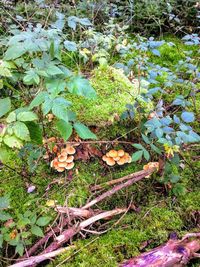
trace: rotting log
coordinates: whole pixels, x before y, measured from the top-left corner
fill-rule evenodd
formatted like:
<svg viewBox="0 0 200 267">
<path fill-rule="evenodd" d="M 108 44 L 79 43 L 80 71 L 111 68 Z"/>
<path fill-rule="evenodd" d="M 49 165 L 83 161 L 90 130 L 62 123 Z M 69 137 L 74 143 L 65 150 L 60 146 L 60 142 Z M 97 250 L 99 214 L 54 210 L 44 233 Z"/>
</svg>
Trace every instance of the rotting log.
<svg viewBox="0 0 200 267">
<path fill-rule="evenodd" d="M 196 253 L 200 250 L 200 233 L 193 233 L 185 235 L 180 241 L 175 238 L 171 237 L 167 243 L 142 254 L 126 261 L 118 266 L 123 267 L 148 267 L 146 266 L 153 267 L 180 267 L 184 266 L 193 258 L 200 258 L 200 254 Z"/>
</svg>

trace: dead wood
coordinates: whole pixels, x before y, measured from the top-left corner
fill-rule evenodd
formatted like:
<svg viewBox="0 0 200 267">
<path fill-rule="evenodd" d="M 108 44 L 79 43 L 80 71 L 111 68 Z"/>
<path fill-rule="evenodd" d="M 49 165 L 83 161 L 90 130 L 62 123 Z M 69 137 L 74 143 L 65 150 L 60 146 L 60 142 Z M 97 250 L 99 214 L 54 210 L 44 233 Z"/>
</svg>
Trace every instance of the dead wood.
<svg viewBox="0 0 200 267">
<path fill-rule="evenodd" d="M 171 238 L 167 243 L 142 254 L 127 261 L 119 265 L 121 267 L 144 267 L 148 266 L 155 267 L 176 267 L 174 266 L 180 267 L 184 266 L 193 258 L 200 257 L 200 254 L 195 253 L 200 250 L 200 233 L 191 233 L 186 235 L 180 240 L 175 239 Z"/>
</svg>

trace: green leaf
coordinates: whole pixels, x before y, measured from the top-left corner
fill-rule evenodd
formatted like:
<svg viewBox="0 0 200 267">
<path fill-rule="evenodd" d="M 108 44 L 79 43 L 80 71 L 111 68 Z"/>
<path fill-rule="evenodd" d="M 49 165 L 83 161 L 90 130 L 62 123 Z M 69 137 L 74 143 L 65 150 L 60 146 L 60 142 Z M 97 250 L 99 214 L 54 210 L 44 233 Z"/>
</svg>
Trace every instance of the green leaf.
<svg viewBox="0 0 200 267">
<path fill-rule="evenodd" d="M 133 153 L 132 157 L 132 161 L 137 161 L 142 158 L 143 152 L 144 151 L 138 151 L 134 153 Z"/>
<path fill-rule="evenodd" d="M 88 127 L 81 123 L 76 123 L 75 122 L 74 127 L 79 136 L 83 139 L 97 139 L 96 135 L 90 131 L 90 129 Z"/>
<path fill-rule="evenodd" d="M 39 92 L 36 96 L 32 101 L 29 106 L 30 110 L 31 109 L 38 106 L 44 102 L 45 98 L 48 94 L 47 92 Z"/>
<path fill-rule="evenodd" d="M 5 163 L 9 161 L 9 153 L 7 149 L 3 147 L 0 147 L 0 161 L 3 163 Z"/>
<path fill-rule="evenodd" d="M 20 121 L 33 121 L 38 119 L 37 115 L 34 113 L 30 111 L 25 112 L 27 111 L 23 112 L 20 112 L 17 116 L 17 120 Z"/>
<path fill-rule="evenodd" d="M 72 133 L 72 127 L 71 123 L 67 123 L 66 121 L 60 120 L 56 123 L 56 126 L 61 135 L 64 139 L 65 141 L 68 140 L 69 136 L 70 137 Z"/>
<path fill-rule="evenodd" d="M 160 149 L 153 144 L 150 144 L 151 149 L 155 151 L 156 153 L 161 154 L 162 154 Z"/>
<path fill-rule="evenodd" d="M 39 84 L 40 80 L 39 76 L 34 69 L 31 69 L 27 71 L 26 74 L 23 79 L 24 83 L 30 85 L 35 84 Z"/>
<path fill-rule="evenodd" d="M 45 216 L 44 217 L 40 217 L 36 222 L 37 225 L 40 226 L 44 226 L 48 224 L 51 220 L 51 217 Z"/>
<path fill-rule="evenodd" d="M 66 84 L 65 80 L 61 79 L 48 79 L 46 83 L 46 85 L 48 92 L 49 92 L 55 96 L 57 96 L 59 93 L 64 91 L 66 86 Z"/>
<path fill-rule="evenodd" d="M 11 108 L 11 103 L 10 98 L 7 97 L 7 98 L 0 99 L 0 117 L 4 116 Z"/>
<path fill-rule="evenodd" d="M 46 72 L 50 75 L 56 75 L 63 74 L 62 70 L 56 66 L 55 65 L 51 65 L 46 68 Z"/>
<path fill-rule="evenodd" d="M 12 46 L 7 49 L 6 54 L 5 52 L 4 60 L 12 60 L 17 58 L 24 54 L 26 51 L 26 50 L 23 46 L 22 44 L 18 44 L 13 46 Z"/>
<path fill-rule="evenodd" d="M 67 84 L 67 87 L 70 93 L 82 96 L 84 96 L 91 99 L 95 99 L 96 97 L 96 93 L 92 86 L 90 84 L 88 80 L 83 78 L 80 76 L 75 76 L 74 78 L 73 76 Z"/>
<path fill-rule="evenodd" d="M 64 40 L 64 46 L 68 51 L 73 52 L 77 51 L 77 46 L 75 42 L 70 41 L 66 40 L 65 42 Z"/>
<path fill-rule="evenodd" d="M 145 148 L 140 144 L 135 144 L 131 145 L 138 149 L 143 150 Z"/>
<path fill-rule="evenodd" d="M 12 217 L 9 213 L 1 211 L 0 212 L 0 221 L 6 221 L 12 218 Z"/>
<path fill-rule="evenodd" d="M 6 118 L 6 122 L 9 123 L 16 121 L 16 114 L 13 110 L 13 112 L 9 113 L 8 117 Z"/>
<path fill-rule="evenodd" d="M 150 157 L 150 155 L 148 151 L 144 148 L 143 151 L 143 155 L 146 160 L 149 161 Z"/>
<path fill-rule="evenodd" d="M 44 115 L 47 115 L 52 108 L 53 104 L 53 100 L 49 98 L 47 99 L 46 99 L 44 103 L 42 105 L 42 111 Z"/>
<path fill-rule="evenodd" d="M 24 252 L 24 248 L 23 243 L 19 242 L 21 243 L 18 243 L 15 249 L 15 252 L 19 254 L 21 256 L 22 256 Z"/>
<path fill-rule="evenodd" d="M 31 229 L 31 233 L 37 236 L 42 237 L 44 236 L 42 229 L 38 226 L 36 225 L 32 225 Z"/>
<path fill-rule="evenodd" d="M 145 143 L 150 144 L 151 143 L 149 139 L 146 135 L 142 134 L 142 137 Z"/>
<path fill-rule="evenodd" d="M 10 200 L 8 196 L 2 196 L 4 197 L 0 197 L 0 209 L 5 209 L 9 208 L 10 204 Z"/>
<path fill-rule="evenodd" d="M 11 136 L 7 135 L 3 138 L 4 143 L 8 146 L 12 148 L 18 148 L 20 149 L 23 145 L 22 141 L 16 137 L 15 136 Z"/>
<path fill-rule="evenodd" d="M 66 122 L 68 122 L 68 113 L 66 107 L 63 105 L 59 105 L 56 103 L 54 103 L 52 108 L 52 112 L 56 117 L 65 121 Z"/>
<path fill-rule="evenodd" d="M 23 140 L 29 141 L 30 139 L 29 135 L 29 131 L 27 127 L 24 123 L 17 121 L 19 122 L 14 123 L 13 128 L 15 135 L 19 138 Z"/>
<path fill-rule="evenodd" d="M 30 137 L 32 142 L 39 145 L 42 144 L 42 131 L 39 125 L 40 124 L 38 124 L 34 122 L 27 122 L 25 123 L 29 131 Z"/>
</svg>

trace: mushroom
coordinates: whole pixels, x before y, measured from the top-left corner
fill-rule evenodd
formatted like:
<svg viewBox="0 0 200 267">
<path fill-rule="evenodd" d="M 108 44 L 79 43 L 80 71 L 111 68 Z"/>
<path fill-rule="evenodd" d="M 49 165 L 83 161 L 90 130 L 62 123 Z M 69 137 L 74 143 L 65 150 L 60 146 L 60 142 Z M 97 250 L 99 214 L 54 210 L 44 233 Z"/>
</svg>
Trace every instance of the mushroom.
<svg viewBox="0 0 200 267">
<path fill-rule="evenodd" d="M 69 170 L 73 168 L 74 166 L 74 162 L 70 162 L 72 163 L 67 163 L 67 167 L 66 165 L 65 169 Z"/>
<path fill-rule="evenodd" d="M 108 160 L 107 154 L 103 156 L 102 159 L 103 161 L 107 161 L 107 158 Z"/>
<path fill-rule="evenodd" d="M 113 157 L 118 157 L 118 152 L 115 150 L 110 150 L 108 153 L 109 157 L 115 158 Z"/>
<path fill-rule="evenodd" d="M 117 152 L 119 157 L 125 156 L 123 155 L 125 154 L 124 150 L 120 149 L 122 150 L 118 150 Z"/>
<path fill-rule="evenodd" d="M 57 168 L 58 166 L 58 158 L 54 158 L 54 160 L 52 160 L 50 166 L 53 168 Z"/>
<path fill-rule="evenodd" d="M 58 162 L 58 167 L 61 168 L 65 168 L 66 167 L 68 163 L 66 161 L 64 162 Z"/>
<path fill-rule="evenodd" d="M 115 160 L 113 158 L 109 157 L 108 157 L 106 161 L 107 165 L 112 166 L 116 165 L 115 164 Z"/>
<path fill-rule="evenodd" d="M 114 157 L 112 158 L 116 161 L 119 161 L 120 159 L 119 155 L 118 157 Z"/>
<path fill-rule="evenodd" d="M 126 163 L 126 159 L 123 157 L 121 157 L 117 162 L 118 165 L 124 165 Z"/>
<path fill-rule="evenodd" d="M 73 162 L 74 158 L 74 156 L 68 156 L 66 160 L 66 163 L 70 163 Z"/>
<path fill-rule="evenodd" d="M 67 156 L 66 155 L 62 155 L 62 154 L 58 156 L 58 161 L 61 162 L 65 162 L 67 160 Z"/>
<path fill-rule="evenodd" d="M 58 167 L 56 170 L 59 172 L 62 172 L 66 169 L 62 167 Z"/>
<path fill-rule="evenodd" d="M 71 155 L 74 154 L 75 154 L 76 151 L 74 147 L 70 146 L 67 146 L 65 149 L 66 152 Z"/>
</svg>

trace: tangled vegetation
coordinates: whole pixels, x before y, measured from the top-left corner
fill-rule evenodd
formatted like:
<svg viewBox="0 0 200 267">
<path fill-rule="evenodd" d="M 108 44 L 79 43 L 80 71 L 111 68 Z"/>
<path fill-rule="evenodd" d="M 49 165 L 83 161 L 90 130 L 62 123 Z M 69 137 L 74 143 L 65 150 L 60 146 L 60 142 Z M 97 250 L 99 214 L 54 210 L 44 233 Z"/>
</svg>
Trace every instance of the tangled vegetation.
<svg viewBox="0 0 200 267">
<path fill-rule="evenodd" d="M 101 220 L 80 231 L 73 240 L 64 244 L 70 249 L 52 261 L 44 261 L 46 266 L 116 266 L 125 259 L 130 258 L 165 242 L 172 231 L 181 236 L 187 232 L 199 232 L 200 220 L 199 142 L 200 76 L 200 38 L 198 34 L 200 7 L 198 1 L 142 1 L 71 1 L 67 4 L 63 1 L 52 1 L 34 0 L 34 4 L 29 1 L 0 1 L 0 194 L 0 246 L 2 266 L 14 264 L 18 258 L 24 259 L 32 255 L 48 251 L 54 236 L 48 239 L 31 254 L 29 252 L 39 240 L 45 237 L 51 229 L 58 229 L 55 236 L 74 224 L 81 224 L 84 216 L 72 217 L 68 223 L 63 223 L 72 215 L 60 212 L 58 208 L 75 207 L 81 209 L 102 190 L 106 190 L 115 180 L 144 170 L 148 172 L 154 162 L 159 162 L 159 170 L 155 173 L 151 172 L 136 183 L 103 200 L 92 212 L 108 211 L 127 208 L 123 214 Z M 199 266 L 199 260 L 192 260 L 189 266 Z"/>
</svg>

